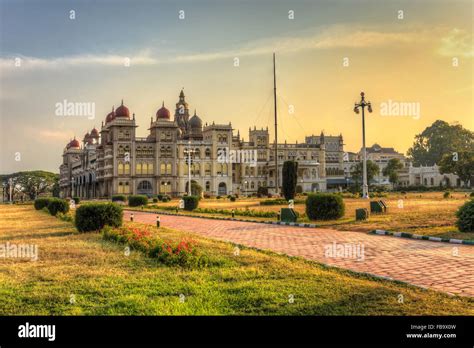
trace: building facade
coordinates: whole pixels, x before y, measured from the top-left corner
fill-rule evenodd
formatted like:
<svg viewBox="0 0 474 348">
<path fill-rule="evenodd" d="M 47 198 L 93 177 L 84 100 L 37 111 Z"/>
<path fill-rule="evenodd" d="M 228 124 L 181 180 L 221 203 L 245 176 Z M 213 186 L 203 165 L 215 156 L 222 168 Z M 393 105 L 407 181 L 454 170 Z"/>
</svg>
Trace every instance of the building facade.
<svg viewBox="0 0 474 348">
<path fill-rule="evenodd" d="M 107 115 L 99 131 L 95 128 L 84 136 L 82 144 L 75 138 L 68 143 L 63 152 L 63 162 L 60 167 L 60 188 L 62 197 L 107 198 L 115 194 L 139 194 L 152 195 L 161 193 L 176 196 L 185 194 L 188 190 L 189 177 L 201 186 L 205 194 L 214 195 L 240 194 L 247 195 L 256 193 L 259 187 L 267 187 L 270 192 L 275 192 L 275 144 L 270 142 L 268 129 L 249 128 L 249 139 L 245 142 L 238 131 L 234 136 L 231 124 L 204 123 L 195 111 L 191 116 L 183 90 L 181 91 L 173 117 L 163 103 L 150 121 L 148 137 L 136 137 L 136 118 L 123 103 Z M 298 160 L 298 189 L 302 191 L 326 191 L 328 178 L 343 173 L 343 147 L 342 137 L 326 137 L 322 134 L 318 137 L 307 137 L 304 143 L 283 143 L 277 145 L 279 178 L 281 188 L 283 162 L 287 160 Z"/>
</svg>

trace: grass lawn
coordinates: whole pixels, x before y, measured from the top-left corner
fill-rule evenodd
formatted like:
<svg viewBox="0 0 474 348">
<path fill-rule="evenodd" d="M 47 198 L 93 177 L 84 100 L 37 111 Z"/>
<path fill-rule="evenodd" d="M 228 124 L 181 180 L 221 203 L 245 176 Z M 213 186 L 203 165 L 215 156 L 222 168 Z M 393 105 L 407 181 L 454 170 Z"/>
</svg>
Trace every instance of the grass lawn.
<svg viewBox="0 0 474 348">
<path fill-rule="evenodd" d="M 0 205 L 0 243 L 38 244 L 39 256 L 37 262 L 8 258 L 0 258 L 0 315 L 247 315 L 474 315 L 474 299 L 448 296 L 434 291 L 421 289 L 394 282 L 356 275 L 352 272 L 332 269 L 307 261 L 241 247 L 240 255 L 234 255 L 234 245 L 202 238 L 196 235 L 191 236 L 209 257 L 220 261 L 218 266 L 199 269 L 188 269 L 165 266 L 135 251 L 126 257 L 123 246 L 104 241 L 98 233 L 79 234 L 72 225 L 27 206 L 12 206 Z M 166 238 L 173 239 L 190 234 L 162 228 L 155 231 Z M 404 303 L 397 302 L 400 294 L 404 296 Z M 185 301 L 179 301 L 182 293 Z"/>
<path fill-rule="evenodd" d="M 343 231 L 345 230 L 365 232 L 369 232 L 375 229 L 383 229 L 392 231 L 407 232 L 444 238 L 451 238 L 469 240 L 474 240 L 474 233 L 459 232 L 455 225 L 456 218 L 455 213 L 460 206 L 470 198 L 466 197 L 466 193 L 458 192 L 453 192 L 452 197 L 447 199 L 443 198 L 443 192 L 429 192 L 425 193 L 408 193 L 404 195 L 397 193 L 391 193 L 386 197 L 373 199 L 378 200 L 383 199 L 388 205 L 388 213 L 377 215 L 373 213 L 367 221 L 355 221 L 355 208 L 369 208 L 369 202 L 361 199 L 345 198 L 346 212 L 344 217 L 338 220 L 312 222 L 319 226 L 328 227 Z M 260 205 L 261 198 L 239 198 L 235 203 L 224 198 L 220 199 L 202 199 L 198 207 L 203 208 L 232 209 L 248 209 L 260 211 L 278 211 L 286 205 L 264 206 Z M 236 219 L 277 220 L 274 218 L 265 218 L 236 216 Z M 302 214 L 305 210 L 305 204 L 295 204 L 295 210 Z M 158 206 L 177 206 L 177 200 L 165 203 L 158 202 Z M 300 222 L 311 222 L 307 218 L 302 218 Z M 402 199 L 403 207 L 399 209 L 400 203 Z M 219 216 L 217 213 L 209 215 Z"/>
</svg>

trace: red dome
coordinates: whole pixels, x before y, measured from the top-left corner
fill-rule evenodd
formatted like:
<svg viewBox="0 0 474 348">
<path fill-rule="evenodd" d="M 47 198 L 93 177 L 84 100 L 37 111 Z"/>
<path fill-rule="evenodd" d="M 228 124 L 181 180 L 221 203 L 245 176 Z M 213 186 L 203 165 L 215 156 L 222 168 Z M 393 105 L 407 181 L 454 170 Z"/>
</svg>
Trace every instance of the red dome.
<svg viewBox="0 0 474 348">
<path fill-rule="evenodd" d="M 115 114 L 114 107 L 112 107 L 112 111 L 106 116 L 106 123 L 108 123 L 112 121 L 115 117 Z"/>
<path fill-rule="evenodd" d="M 123 99 L 121 104 L 122 105 L 118 107 L 115 112 L 115 117 L 125 117 L 129 118 L 130 117 L 130 113 L 128 108 L 127 107 L 123 105 Z"/>
<path fill-rule="evenodd" d="M 80 146 L 80 144 L 78 140 L 74 138 L 69 144 L 69 147 L 79 148 Z"/>
<path fill-rule="evenodd" d="M 99 135 L 99 134 L 98 130 L 94 127 L 91 131 L 90 135 L 94 137 L 100 136 Z"/>
<path fill-rule="evenodd" d="M 90 134 L 87 132 L 84 137 L 84 140 L 86 140 L 90 138 Z"/>
<path fill-rule="evenodd" d="M 156 113 L 156 118 L 159 119 L 170 119 L 170 112 L 164 105 L 164 101 L 162 105 L 162 106 Z"/>
</svg>

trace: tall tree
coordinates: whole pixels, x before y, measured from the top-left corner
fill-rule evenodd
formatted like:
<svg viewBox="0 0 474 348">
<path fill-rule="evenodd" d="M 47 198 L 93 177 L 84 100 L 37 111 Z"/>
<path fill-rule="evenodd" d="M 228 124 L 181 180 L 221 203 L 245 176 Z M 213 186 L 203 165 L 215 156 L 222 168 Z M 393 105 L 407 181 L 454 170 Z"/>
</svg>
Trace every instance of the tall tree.
<svg viewBox="0 0 474 348">
<path fill-rule="evenodd" d="M 298 162 L 292 161 L 285 161 L 283 165 L 282 174 L 282 192 L 286 200 L 294 199 L 296 192 L 297 178 Z"/>
<path fill-rule="evenodd" d="M 57 174 L 45 171 L 24 171 L 1 176 L 2 181 L 6 188 L 9 190 L 10 179 L 12 179 L 12 187 L 17 194 L 22 193 L 26 195 L 31 199 L 35 199 L 39 194 L 51 194 L 54 185 L 58 183 L 59 175 Z"/>
<path fill-rule="evenodd" d="M 463 152 L 456 152 L 452 154 L 445 154 L 439 163 L 440 169 L 441 174 L 452 173 L 458 175 L 460 179 L 465 185 L 474 178 L 474 152 L 461 151 Z"/>
<path fill-rule="evenodd" d="M 474 133 L 458 124 L 451 125 L 444 121 L 438 120 L 428 127 L 421 133 L 415 136 L 415 140 L 413 146 L 409 149 L 407 153 L 415 165 L 431 166 L 440 162 L 443 156 L 455 152 L 474 152 Z"/>
<path fill-rule="evenodd" d="M 353 179 L 356 183 L 356 185 L 358 185 L 362 182 L 363 170 L 363 161 L 361 161 L 351 167 L 351 175 Z M 372 179 L 379 173 L 379 166 L 374 162 L 370 160 L 367 160 L 367 177 L 368 185 Z"/>
<path fill-rule="evenodd" d="M 398 171 L 403 168 L 403 165 L 398 158 L 393 158 L 388 161 L 387 166 L 383 169 L 382 174 L 389 177 L 389 180 L 394 186 L 397 185 L 399 178 Z"/>
</svg>

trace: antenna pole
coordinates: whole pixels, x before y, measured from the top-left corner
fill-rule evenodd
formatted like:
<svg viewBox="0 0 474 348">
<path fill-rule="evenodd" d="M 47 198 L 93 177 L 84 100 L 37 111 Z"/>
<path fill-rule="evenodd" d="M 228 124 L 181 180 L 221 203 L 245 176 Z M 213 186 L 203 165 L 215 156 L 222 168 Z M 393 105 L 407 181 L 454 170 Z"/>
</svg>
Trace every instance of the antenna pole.
<svg viewBox="0 0 474 348">
<path fill-rule="evenodd" d="M 277 123 L 277 107 L 276 86 L 276 72 L 275 53 L 273 53 L 273 64 L 274 86 L 274 110 L 275 132 L 275 142 L 274 147 L 275 155 L 275 192 L 278 196 L 279 192 L 279 179 L 278 158 L 278 152 L 277 148 L 278 144 Z"/>
</svg>

